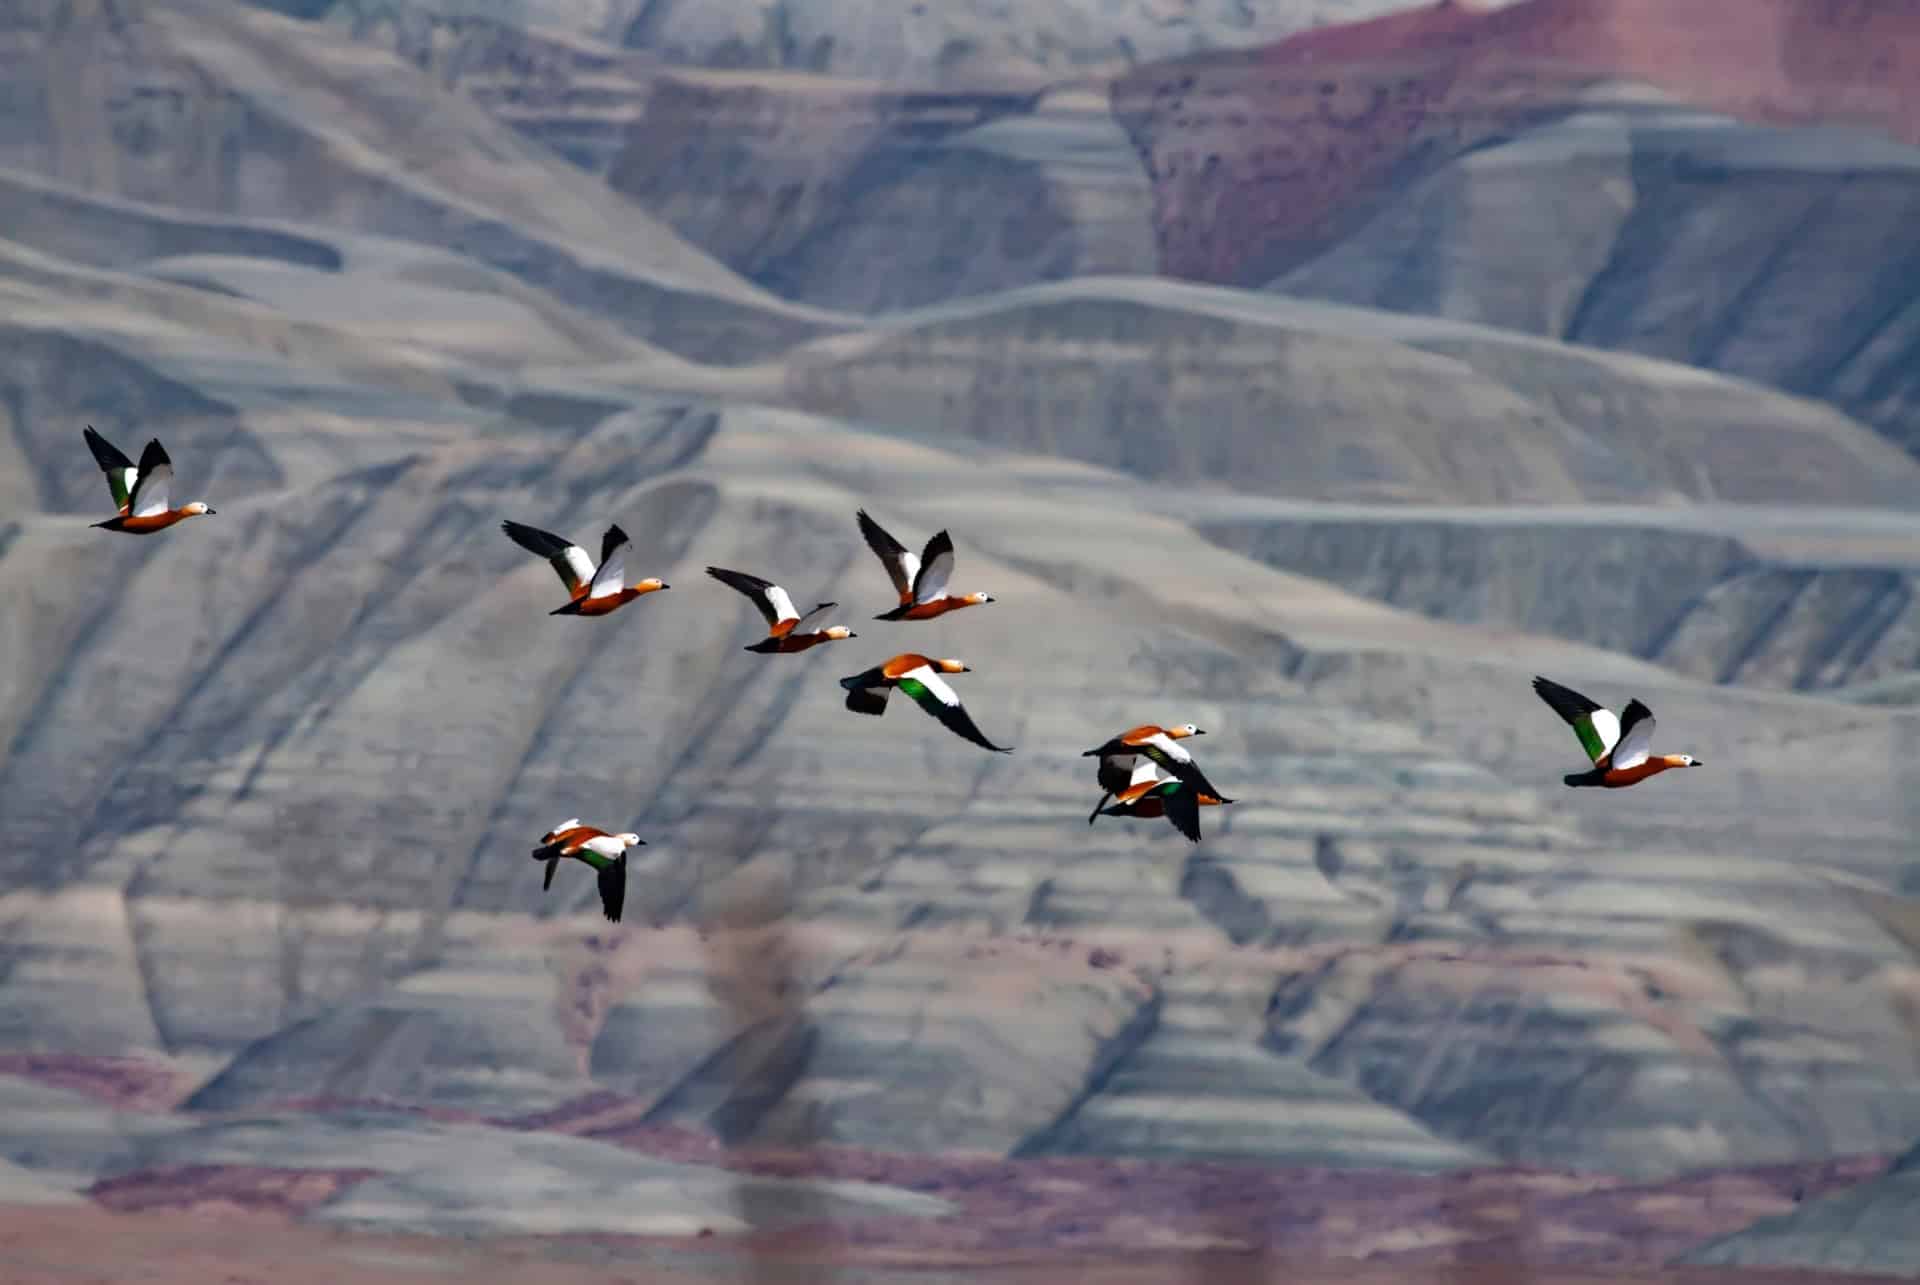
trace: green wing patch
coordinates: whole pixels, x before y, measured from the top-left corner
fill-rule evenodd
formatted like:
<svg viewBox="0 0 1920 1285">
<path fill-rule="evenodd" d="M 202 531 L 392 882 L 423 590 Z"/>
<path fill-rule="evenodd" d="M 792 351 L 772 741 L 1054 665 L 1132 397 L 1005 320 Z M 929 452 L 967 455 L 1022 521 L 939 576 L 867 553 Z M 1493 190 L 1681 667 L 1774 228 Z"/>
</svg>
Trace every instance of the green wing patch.
<svg viewBox="0 0 1920 1285">
<path fill-rule="evenodd" d="M 898 680 L 897 687 L 917 702 L 924 704 L 933 698 L 932 693 L 923 683 L 916 679 L 909 677 L 904 677 Z"/>
<path fill-rule="evenodd" d="M 1579 717 L 1573 724 L 1575 730 L 1584 748 L 1592 761 L 1597 763 L 1607 752 L 1605 744 L 1595 728 L 1590 714 Z"/>
</svg>

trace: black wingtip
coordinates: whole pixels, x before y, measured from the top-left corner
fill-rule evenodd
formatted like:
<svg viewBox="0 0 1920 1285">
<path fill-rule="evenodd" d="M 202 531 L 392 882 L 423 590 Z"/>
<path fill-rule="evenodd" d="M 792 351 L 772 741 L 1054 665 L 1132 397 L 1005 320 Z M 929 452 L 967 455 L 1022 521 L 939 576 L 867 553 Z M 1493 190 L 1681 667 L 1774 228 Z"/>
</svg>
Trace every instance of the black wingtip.
<svg viewBox="0 0 1920 1285">
<path fill-rule="evenodd" d="M 622 543 L 627 541 L 629 537 L 618 524 L 614 523 L 609 526 L 606 533 L 606 538 L 613 543 Z"/>
<path fill-rule="evenodd" d="M 103 470 L 132 468 L 134 463 L 103 437 L 89 424 L 83 429 L 83 437 L 98 466 Z"/>
<path fill-rule="evenodd" d="M 598 873 L 597 882 L 605 917 L 611 922 L 619 922 L 622 914 L 626 881 L 626 855 L 623 853 Z"/>
</svg>

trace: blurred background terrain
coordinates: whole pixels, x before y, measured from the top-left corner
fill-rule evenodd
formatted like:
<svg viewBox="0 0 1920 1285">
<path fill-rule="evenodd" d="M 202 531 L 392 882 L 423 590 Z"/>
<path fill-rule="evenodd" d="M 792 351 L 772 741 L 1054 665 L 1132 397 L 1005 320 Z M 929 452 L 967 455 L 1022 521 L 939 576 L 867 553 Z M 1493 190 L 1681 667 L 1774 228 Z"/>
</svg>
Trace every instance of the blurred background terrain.
<svg viewBox="0 0 1920 1285">
<path fill-rule="evenodd" d="M 24 1280 L 184 1208 L 311 1243 L 318 1230 L 573 1239 L 575 1257 L 698 1275 L 740 1249 L 904 1264 L 1109 1257 L 1348 1262 L 1412 1273 L 1492 1260 L 1534 1279 L 1599 1268 L 1920 1272 L 1920 10 L 1907 0 L 1526 0 L 1505 6 L 1384 0 L 0 0 L 0 1205 L 0 1260 Z M 1237 799 L 1191 847 L 1162 822 L 1082 821 L 1097 791 L 1080 751 L 1133 724 L 1193 721 L 1208 775 Z M 1659 714 L 1661 746 L 1707 764 L 1620 794 L 1562 789 L 1578 747 L 1526 685 L 1534 672 Z M 559 581 L 497 530 L 507 516 L 596 544 L 609 520 L 633 534 L 632 571 L 675 586 L 604 620 L 550 619 Z M 138 541 L 88 529 L 112 509 L 78 432 L 89 422 L 131 454 L 155 434 L 216 518 Z M 985 755 L 908 711 L 854 718 L 833 680 L 905 649 L 965 658 L 967 707 L 1008 756 Z M 863 505 L 912 547 L 950 527 L 965 588 L 1000 601 L 926 625 L 872 623 L 892 595 L 852 521 Z M 793 658 L 745 655 L 760 618 L 701 571 L 710 562 L 778 579 L 803 603 L 835 598 L 861 638 Z M 577 868 L 543 896 L 531 841 L 568 815 L 644 835 L 618 927 Z"/>
</svg>

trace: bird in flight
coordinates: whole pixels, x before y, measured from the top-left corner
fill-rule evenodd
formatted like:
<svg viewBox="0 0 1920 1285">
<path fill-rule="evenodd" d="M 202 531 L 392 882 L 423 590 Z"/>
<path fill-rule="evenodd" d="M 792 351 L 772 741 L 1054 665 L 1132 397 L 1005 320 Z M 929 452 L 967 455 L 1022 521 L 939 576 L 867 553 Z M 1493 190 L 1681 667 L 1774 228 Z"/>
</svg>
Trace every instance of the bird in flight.
<svg viewBox="0 0 1920 1285">
<path fill-rule="evenodd" d="M 541 847 L 532 850 L 532 859 L 546 863 L 542 892 L 549 890 L 561 858 L 571 858 L 579 860 L 597 871 L 598 889 L 605 917 L 616 923 L 621 919 L 626 880 L 626 849 L 646 845 L 638 835 L 630 832 L 612 833 L 580 824 L 579 818 L 570 818 L 542 836 Z"/>
<path fill-rule="evenodd" d="M 1581 694 L 1538 675 L 1533 680 L 1534 691 L 1572 727 L 1594 765 L 1591 771 L 1563 776 L 1564 784 L 1570 787 L 1624 788 L 1673 768 L 1702 766 L 1702 762 L 1687 754 L 1653 755 L 1650 749 L 1656 721 L 1648 706 L 1633 698 L 1619 716 Z"/>
<path fill-rule="evenodd" d="M 173 469 L 170 457 L 157 438 L 148 442 L 137 466 L 89 425 L 82 434 L 100 468 L 105 473 L 111 493 L 120 511 L 116 517 L 91 525 L 98 528 L 133 534 L 150 534 L 164 529 L 187 518 L 216 513 L 204 502 L 194 501 L 175 509 L 169 506 Z"/>
<path fill-rule="evenodd" d="M 503 531 L 520 546 L 550 561 L 571 595 L 568 603 L 548 614 L 555 615 L 600 616 L 608 614 L 636 598 L 671 587 L 657 578 L 647 578 L 629 587 L 625 582 L 625 556 L 632 542 L 617 524 L 609 526 L 603 537 L 601 560 L 598 569 L 583 548 L 551 533 L 509 520 L 502 522 Z"/>
<path fill-rule="evenodd" d="M 1011 747 L 1001 747 L 989 741 L 968 715 L 955 692 L 940 675 L 969 672 L 969 667 L 957 659 L 932 659 L 916 653 L 902 653 L 875 667 L 840 680 L 847 693 L 846 706 L 850 711 L 877 716 L 884 714 L 889 694 L 896 686 L 947 728 L 968 741 L 996 752 L 1011 752 Z"/>
<path fill-rule="evenodd" d="M 884 566 L 900 598 L 897 607 L 874 618 L 887 621 L 928 620 L 955 610 L 996 601 L 989 593 L 977 592 L 959 595 L 950 594 L 947 587 L 954 568 L 954 548 L 948 532 L 942 529 L 928 541 L 922 554 L 917 556 L 881 527 L 862 509 L 857 512 L 858 525 L 865 539 Z"/>
<path fill-rule="evenodd" d="M 1132 782 L 1116 792 L 1114 805 L 1105 807 L 1105 794 L 1089 819 L 1089 825 L 1100 815 L 1120 817 L 1151 817 L 1164 815 L 1171 825 L 1192 842 L 1197 843 L 1202 839 L 1199 821 L 1199 807 L 1228 805 L 1234 801 L 1196 788 L 1181 779 L 1166 775 L 1152 760 L 1143 758 L 1135 765 Z"/>
<path fill-rule="evenodd" d="M 1099 756 L 1098 781 L 1106 795 L 1119 795 L 1127 786 L 1139 784 L 1134 775 L 1137 760 L 1143 759 L 1163 769 L 1166 775 L 1186 782 L 1197 791 L 1226 803 L 1232 802 L 1208 780 L 1181 741 L 1207 733 L 1189 723 L 1169 728 L 1152 725 L 1142 725 L 1121 733 L 1081 756 Z"/>
<path fill-rule="evenodd" d="M 833 602 L 820 603 L 802 617 L 787 590 L 764 579 L 737 571 L 710 566 L 705 569 L 709 576 L 747 596 L 758 608 L 767 621 L 770 636 L 744 649 L 767 654 L 800 652 L 823 643 L 858 637 L 845 626 L 821 627 L 826 617 L 838 604 Z"/>
</svg>

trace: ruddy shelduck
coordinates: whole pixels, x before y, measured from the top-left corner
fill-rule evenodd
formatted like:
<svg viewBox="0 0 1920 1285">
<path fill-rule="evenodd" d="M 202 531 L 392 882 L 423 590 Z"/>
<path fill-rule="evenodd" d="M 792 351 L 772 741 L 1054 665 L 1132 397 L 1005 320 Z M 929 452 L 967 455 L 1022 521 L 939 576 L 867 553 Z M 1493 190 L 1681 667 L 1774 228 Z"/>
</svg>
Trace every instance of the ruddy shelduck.
<svg viewBox="0 0 1920 1285">
<path fill-rule="evenodd" d="M 1116 793 L 1114 804 L 1109 807 L 1097 806 L 1089 824 L 1098 816 L 1150 818 L 1164 815 L 1173 827 L 1194 843 L 1201 842 L 1199 807 L 1230 805 L 1232 801 L 1197 789 L 1187 782 L 1167 775 L 1152 760 L 1142 759 L 1137 764 L 1132 782 Z"/>
<path fill-rule="evenodd" d="M 969 667 L 957 659 L 933 659 L 916 653 L 904 653 L 862 673 L 839 680 L 848 693 L 845 704 L 850 711 L 877 716 L 884 714 L 890 692 L 897 687 L 950 730 L 967 740 L 995 752 L 1011 752 L 1011 748 L 992 744 L 971 720 L 956 694 L 940 675 L 969 672 Z"/>
<path fill-rule="evenodd" d="M 845 626 L 820 627 L 829 613 L 838 605 L 834 602 L 821 602 L 802 617 L 786 589 L 767 580 L 737 571 L 710 566 L 706 568 L 709 576 L 743 594 L 753 601 L 767 621 L 770 636 L 744 650 L 767 654 L 796 653 L 824 643 L 858 637 Z"/>
<path fill-rule="evenodd" d="M 625 583 L 625 556 L 632 543 L 618 524 L 611 525 L 603 535 L 602 554 L 598 569 L 582 547 L 550 533 L 509 520 L 502 522 L 503 531 L 520 546 L 549 560 L 570 593 L 570 601 L 549 615 L 603 616 L 639 597 L 671 587 L 663 581 L 650 577 L 628 587 Z"/>
<path fill-rule="evenodd" d="M 947 587 L 954 568 L 954 548 L 948 532 L 943 529 L 928 541 L 922 554 L 917 557 L 881 527 L 863 509 L 857 512 L 858 525 L 865 539 L 884 566 L 899 595 L 899 606 L 874 618 L 886 621 L 931 619 L 959 609 L 996 601 L 989 593 L 950 594 Z"/>
<path fill-rule="evenodd" d="M 626 849 L 646 845 L 638 835 L 630 832 L 612 833 L 581 824 L 578 818 L 570 818 L 542 836 L 541 847 L 532 850 L 532 859 L 546 863 L 542 892 L 550 889 L 560 860 L 567 857 L 579 860 L 597 871 L 598 890 L 606 919 L 618 923 L 622 912 L 626 879 Z"/>
<path fill-rule="evenodd" d="M 1206 734 L 1203 730 L 1189 723 L 1173 727 L 1142 725 L 1119 734 L 1096 748 L 1083 752 L 1083 756 L 1098 756 L 1101 760 L 1097 780 L 1106 794 L 1117 795 L 1138 780 L 1134 776 L 1137 759 L 1143 758 L 1157 765 L 1172 777 L 1187 782 L 1199 792 L 1227 802 L 1232 801 L 1210 783 L 1181 741 Z"/>
<path fill-rule="evenodd" d="M 1653 755 L 1650 749 L 1656 722 L 1649 708 L 1637 699 L 1631 700 L 1619 716 L 1581 694 L 1538 675 L 1533 680 L 1534 691 L 1572 727 L 1594 765 L 1591 771 L 1563 776 L 1564 784 L 1570 787 L 1624 788 L 1671 769 L 1702 766 L 1702 762 L 1687 754 Z"/>
<path fill-rule="evenodd" d="M 148 442 L 137 466 L 88 424 L 82 435 L 107 479 L 110 491 L 120 511 L 116 517 L 91 525 L 98 528 L 133 534 L 147 534 L 163 530 L 185 519 L 217 512 L 204 502 L 194 501 L 175 509 L 169 506 L 173 467 L 169 456 L 157 438 Z"/>
</svg>

